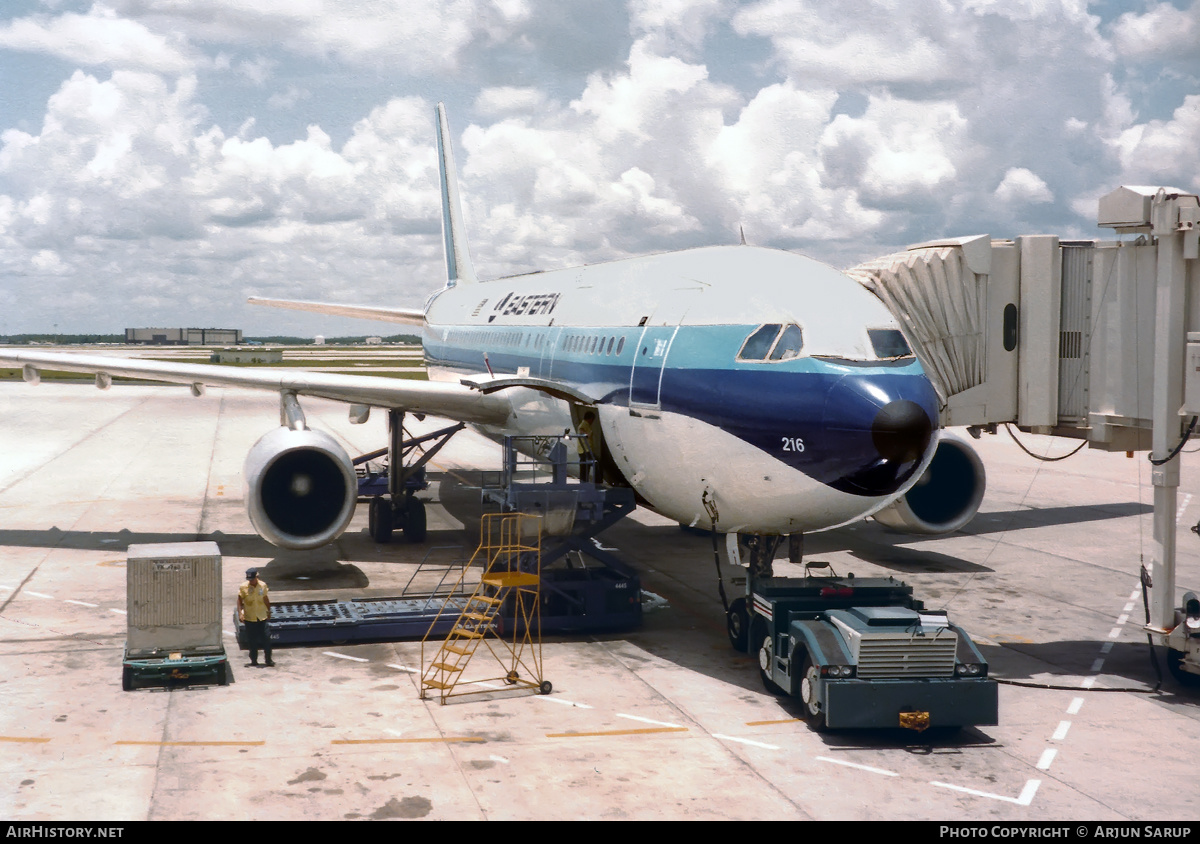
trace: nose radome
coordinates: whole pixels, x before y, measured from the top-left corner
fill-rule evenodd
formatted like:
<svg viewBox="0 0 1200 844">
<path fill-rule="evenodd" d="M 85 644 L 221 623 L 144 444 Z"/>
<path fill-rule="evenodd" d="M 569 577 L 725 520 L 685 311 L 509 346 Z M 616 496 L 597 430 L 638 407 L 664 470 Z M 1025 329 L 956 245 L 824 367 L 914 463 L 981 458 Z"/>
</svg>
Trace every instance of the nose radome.
<svg viewBox="0 0 1200 844">
<path fill-rule="evenodd" d="M 885 460 L 905 463 L 920 460 L 929 445 L 932 434 L 932 423 L 924 409 L 916 402 L 905 399 L 891 401 L 879 410 L 871 425 L 872 440 L 877 451 Z"/>
<path fill-rule="evenodd" d="M 821 467 L 824 482 L 837 490 L 857 495 L 882 496 L 894 493 L 909 481 L 928 455 L 936 439 L 936 395 L 926 379 L 910 377 L 874 377 L 857 373 L 843 378 L 827 393 L 823 418 L 823 435 L 828 455 Z"/>
</svg>

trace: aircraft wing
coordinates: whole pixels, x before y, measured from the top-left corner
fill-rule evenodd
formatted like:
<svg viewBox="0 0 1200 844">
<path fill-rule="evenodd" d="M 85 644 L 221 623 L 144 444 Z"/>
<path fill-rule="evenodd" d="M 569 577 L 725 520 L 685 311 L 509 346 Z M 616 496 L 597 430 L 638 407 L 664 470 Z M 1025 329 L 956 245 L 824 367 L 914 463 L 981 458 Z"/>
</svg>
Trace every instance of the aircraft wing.
<svg viewBox="0 0 1200 844">
<path fill-rule="evenodd" d="M 248 369 L 207 364 L 190 364 L 84 354 L 0 350 L 0 365 L 18 365 L 23 367 L 25 380 L 35 383 L 39 380 L 38 369 L 96 374 L 98 386 L 108 386 L 113 376 L 192 385 L 193 392 L 199 396 L 202 386 L 226 386 L 318 397 L 339 401 L 434 415 L 471 423 L 503 424 L 513 412 L 509 399 L 502 394 L 487 394 L 467 385 L 372 376 L 262 368 Z"/>
<path fill-rule="evenodd" d="M 425 317 L 422 309 L 413 309 L 347 305 L 298 300 L 284 300 L 259 297 L 249 297 L 247 303 L 287 309 L 307 311 L 325 314 L 404 324 L 420 327 L 424 325 Z"/>
</svg>

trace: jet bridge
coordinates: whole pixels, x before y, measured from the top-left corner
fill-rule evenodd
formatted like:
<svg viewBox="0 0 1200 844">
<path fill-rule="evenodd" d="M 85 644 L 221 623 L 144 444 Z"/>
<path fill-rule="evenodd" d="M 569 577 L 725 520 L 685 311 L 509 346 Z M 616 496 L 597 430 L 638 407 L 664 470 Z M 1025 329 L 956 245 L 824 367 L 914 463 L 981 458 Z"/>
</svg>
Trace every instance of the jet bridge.
<svg viewBox="0 0 1200 844">
<path fill-rule="evenodd" d="M 932 241 L 863 264 L 846 271 L 890 306 L 941 398 L 941 425 L 994 430 L 997 423 L 1014 423 L 1023 430 L 1085 440 L 1089 447 L 1112 451 L 1150 451 L 1154 492 L 1154 559 L 1142 579 L 1150 585 L 1148 633 L 1169 648 L 1170 668 L 1181 681 L 1200 684 L 1200 598 L 1189 591 L 1180 608 L 1175 602 L 1175 519 L 1179 469 L 1178 451 L 1200 418 L 1200 198 L 1177 188 L 1126 186 L 1100 198 L 1098 224 L 1127 237 L 1116 241 L 1068 240 L 1045 234 L 1000 241 L 983 236 Z"/>
</svg>

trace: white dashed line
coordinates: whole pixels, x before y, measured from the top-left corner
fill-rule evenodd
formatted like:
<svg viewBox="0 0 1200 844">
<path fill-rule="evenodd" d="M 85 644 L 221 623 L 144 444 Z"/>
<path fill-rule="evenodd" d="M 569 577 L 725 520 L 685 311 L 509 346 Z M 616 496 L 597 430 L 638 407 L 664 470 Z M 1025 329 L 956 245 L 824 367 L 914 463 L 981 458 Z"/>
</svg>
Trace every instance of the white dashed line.
<svg viewBox="0 0 1200 844">
<path fill-rule="evenodd" d="M 1081 709 L 1085 699 L 1081 697 L 1075 697 L 1065 712 L 1070 715 L 1077 715 Z"/>
<path fill-rule="evenodd" d="M 100 606 L 97 604 L 69 599 L 64 599 L 65 604 L 66 603 L 92 608 L 97 608 Z"/>
<path fill-rule="evenodd" d="M 819 756 L 815 760 L 827 762 L 877 774 L 895 777 L 897 773 L 865 765 L 827 757 Z"/>
<path fill-rule="evenodd" d="M 127 615 L 127 611 L 115 608 L 110 608 L 109 611 L 115 613 L 123 615 Z"/>
<path fill-rule="evenodd" d="M 539 695 L 538 699 L 544 701 L 577 708 L 586 709 L 592 709 L 593 707 L 589 705 L 575 702 L 558 697 L 543 695 Z"/>
<path fill-rule="evenodd" d="M 1104 658 L 1097 658 L 1093 663 L 1091 667 L 1091 672 L 1095 673 L 1099 672 L 1102 668 L 1104 663 Z"/>
<path fill-rule="evenodd" d="M 503 764 L 509 764 L 509 760 L 504 757 L 496 755 L 490 755 L 488 758 L 493 761 Z"/>
<path fill-rule="evenodd" d="M 420 673 L 418 669 L 405 666 L 397 664 L 392 664 L 390 663 L 386 666 L 397 670 L 415 674 Z"/>
<path fill-rule="evenodd" d="M 713 738 L 725 740 L 748 745 L 764 749 L 779 750 L 780 747 L 773 745 L 748 739 L 731 736 L 723 734 L 712 734 Z"/>
<path fill-rule="evenodd" d="M 1064 740 L 1071 726 L 1071 721 L 1061 721 L 1051 737 L 1051 740 L 1061 741 Z"/>
<path fill-rule="evenodd" d="M 53 599 L 54 596 L 42 593 L 26 590 L 24 594 L 29 595 L 35 597 L 46 599 Z"/>
<path fill-rule="evenodd" d="M 1027 781 L 1019 797 L 1007 797 L 991 794 L 987 791 L 977 791 L 973 789 L 968 789 L 960 785 L 951 785 L 947 783 L 929 783 L 944 789 L 951 789 L 979 797 L 989 797 L 993 800 L 1001 800 L 1007 803 L 1015 803 L 1019 806 L 1026 806 L 1033 802 L 1033 795 L 1037 794 L 1039 785 L 1043 785 L 1041 779 L 1032 779 Z"/>
<path fill-rule="evenodd" d="M 1012 803 L 1024 806 L 1030 805 L 1037 790 L 1040 785 L 1041 780 L 1028 780 L 1019 797 L 1013 798 L 945 783 L 933 781 L 930 785 L 946 788 L 973 795 Z"/>
<path fill-rule="evenodd" d="M 347 655 L 336 652 L 327 651 L 322 654 L 336 658 L 352 661 L 363 663 L 369 662 L 369 659 Z"/>
<path fill-rule="evenodd" d="M 643 717 L 621 713 L 616 713 L 616 717 L 618 717 L 662 727 L 675 728 L 680 728 L 681 725 L 667 722 L 658 721 Z"/>
<path fill-rule="evenodd" d="M 1048 770 L 1057 753 L 1057 750 L 1053 748 L 1048 748 L 1043 753 L 1036 765 L 1039 770 Z"/>
</svg>

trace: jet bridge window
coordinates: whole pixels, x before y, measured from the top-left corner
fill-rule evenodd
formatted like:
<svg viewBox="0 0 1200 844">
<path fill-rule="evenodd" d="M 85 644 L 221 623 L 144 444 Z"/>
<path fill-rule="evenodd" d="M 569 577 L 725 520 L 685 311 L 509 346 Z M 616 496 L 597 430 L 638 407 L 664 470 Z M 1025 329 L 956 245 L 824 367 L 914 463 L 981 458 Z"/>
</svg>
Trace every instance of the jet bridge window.
<svg viewBox="0 0 1200 844">
<path fill-rule="evenodd" d="M 801 328 L 795 324 L 782 325 L 778 324 L 766 324 L 755 330 L 746 340 L 736 359 L 742 361 L 770 361 L 775 362 L 786 361 L 799 356 L 803 347 L 803 337 Z"/>
<path fill-rule="evenodd" d="M 868 329 L 867 333 L 876 357 L 880 359 L 892 359 L 912 356 L 913 353 L 901 331 L 897 329 L 887 328 Z"/>
</svg>

